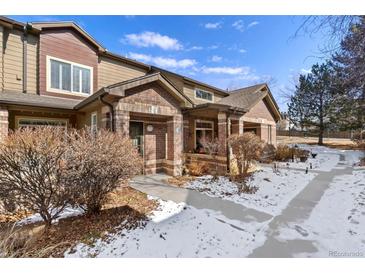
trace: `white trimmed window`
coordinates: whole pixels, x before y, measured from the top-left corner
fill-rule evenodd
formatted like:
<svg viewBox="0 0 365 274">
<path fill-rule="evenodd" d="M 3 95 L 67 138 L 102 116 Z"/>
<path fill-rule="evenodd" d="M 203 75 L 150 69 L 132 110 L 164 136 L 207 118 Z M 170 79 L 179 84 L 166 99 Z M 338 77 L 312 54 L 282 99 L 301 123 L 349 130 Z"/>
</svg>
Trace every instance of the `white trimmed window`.
<svg viewBox="0 0 365 274">
<path fill-rule="evenodd" d="M 91 124 L 90 126 L 91 132 L 95 134 L 97 131 L 97 112 L 93 112 L 92 114 L 91 112 L 91 118 L 90 122 Z"/>
<path fill-rule="evenodd" d="M 213 101 L 213 93 L 199 89 L 195 89 L 195 98 L 196 98 L 208 101 Z"/>
<path fill-rule="evenodd" d="M 37 118 L 29 117 L 19 117 L 21 118 L 16 118 L 17 122 L 17 127 L 18 129 L 23 128 L 33 128 L 49 126 L 65 128 L 66 129 L 67 128 L 68 120 L 66 119 Z"/>
<path fill-rule="evenodd" d="M 93 76 L 93 68 L 91 67 L 71 62 L 57 58 L 47 56 L 47 90 L 57 92 L 68 93 L 72 93 L 85 96 L 90 95 L 92 90 Z"/>
</svg>

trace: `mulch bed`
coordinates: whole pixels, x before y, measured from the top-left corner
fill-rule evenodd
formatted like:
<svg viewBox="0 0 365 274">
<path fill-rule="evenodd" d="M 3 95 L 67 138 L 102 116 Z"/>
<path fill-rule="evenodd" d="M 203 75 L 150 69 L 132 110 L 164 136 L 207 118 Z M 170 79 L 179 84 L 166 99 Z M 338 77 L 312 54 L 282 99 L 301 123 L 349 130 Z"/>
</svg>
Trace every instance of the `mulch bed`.
<svg viewBox="0 0 365 274">
<path fill-rule="evenodd" d="M 72 248 L 79 242 L 91 245 L 99 238 L 107 239 L 109 233 L 114 233 L 119 230 L 124 229 L 132 229 L 145 224 L 146 219 L 146 215 L 156 208 L 157 204 L 156 201 L 148 200 L 146 195 L 129 187 L 122 187 L 111 194 L 102 211 L 97 215 L 84 215 L 71 217 L 59 220 L 57 224 L 52 225 L 48 230 L 45 230 L 43 223 L 37 223 L 21 226 L 18 232 L 27 235 L 31 235 L 32 241 L 25 252 L 19 253 L 21 257 L 63 257 L 64 252 L 70 248 L 72 253 Z M 9 227 L 11 223 L 3 224 L 2 227 Z"/>
</svg>

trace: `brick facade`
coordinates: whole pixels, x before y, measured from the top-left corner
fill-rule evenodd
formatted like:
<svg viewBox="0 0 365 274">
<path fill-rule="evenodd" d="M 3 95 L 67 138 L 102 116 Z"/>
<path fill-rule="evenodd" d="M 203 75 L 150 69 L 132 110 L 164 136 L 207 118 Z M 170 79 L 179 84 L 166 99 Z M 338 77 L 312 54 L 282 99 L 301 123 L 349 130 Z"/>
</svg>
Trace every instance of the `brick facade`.
<svg viewBox="0 0 365 274">
<path fill-rule="evenodd" d="M 9 120 L 8 114 L 8 110 L 5 108 L 0 106 L 0 142 L 2 142 L 7 136 L 8 135 L 9 123 L 8 118 Z"/>
</svg>

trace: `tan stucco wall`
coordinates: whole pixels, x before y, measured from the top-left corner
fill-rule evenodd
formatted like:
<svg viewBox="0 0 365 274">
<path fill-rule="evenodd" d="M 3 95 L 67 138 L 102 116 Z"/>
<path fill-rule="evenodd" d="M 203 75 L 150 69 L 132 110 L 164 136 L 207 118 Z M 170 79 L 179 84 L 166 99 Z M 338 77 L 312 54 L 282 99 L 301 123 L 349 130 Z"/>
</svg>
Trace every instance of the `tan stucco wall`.
<svg viewBox="0 0 365 274">
<path fill-rule="evenodd" d="M 255 106 L 251 108 L 249 112 L 248 112 L 242 117 L 246 118 L 261 119 L 261 121 L 252 121 L 255 122 L 268 123 L 266 122 L 273 123 L 275 126 L 275 121 L 274 117 L 270 111 L 269 110 L 267 106 L 264 102 L 265 101 L 261 100 Z"/>
<path fill-rule="evenodd" d="M 132 66 L 121 61 L 118 61 L 107 57 L 101 56 L 103 57 L 99 57 L 98 70 L 98 89 L 113 84 L 127 80 L 145 75 L 147 71 L 143 69 Z"/>
</svg>

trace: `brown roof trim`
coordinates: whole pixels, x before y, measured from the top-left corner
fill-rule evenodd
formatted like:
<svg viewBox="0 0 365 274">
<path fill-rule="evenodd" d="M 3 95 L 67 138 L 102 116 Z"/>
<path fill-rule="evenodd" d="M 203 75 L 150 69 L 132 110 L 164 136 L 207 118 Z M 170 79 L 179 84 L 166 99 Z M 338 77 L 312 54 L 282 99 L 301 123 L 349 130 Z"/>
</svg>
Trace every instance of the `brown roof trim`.
<svg viewBox="0 0 365 274">
<path fill-rule="evenodd" d="M 97 40 L 87 33 L 84 29 L 74 22 L 70 21 L 59 21 L 55 22 L 32 22 L 32 26 L 41 30 L 45 29 L 56 28 L 72 28 L 76 30 L 78 32 L 87 40 L 97 48 L 100 52 L 106 51 L 106 48 L 102 46 L 102 44 L 97 41 Z"/>
<path fill-rule="evenodd" d="M 163 73 L 171 74 L 178 77 L 182 79 L 183 81 L 188 82 L 195 84 L 196 84 L 212 89 L 218 93 L 222 94 L 223 95 L 229 95 L 229 93 L 221 89 L 199 81 L 182 75 L 154 66 L 151 66 L 151 69 L 154 70 L 159 71 Z"/>
<path fill-rule="evenodd" d="M 190 103 L 192 107 L 194 105 L 189 98 L 178 90 L 159 72 L 149 74 L 117 83 L 108 86 L 101 89 L 95 93 L 85 99 L 76 105 L 74 109 L 80 109 L 91 103 L 96 100 L 102 95 L 106 94 L 117 95 L 113 93 L 113 89 L 120 87 L 126 86 L 126 89 L 128 89 L 141 85 L 155 81 L 160 81 L 165 82 L 165 85 L 169 86 L 169 88 L 175 91 L 176 96 L 181 99 L 179 100 Z M 149 79 L 151 81 L 143 81 Z M 135 83 L 139 81 L 143 83 Z M 124 94 L 120 95 L 124 97 Z"/>
<path fill-rule="evenodd" d="M 194 108 L 186 109 L 187 112 L 200 109 L 206 109 L 208 108 L 215 109 L 232 112 L 246 113 L 248 110 L 242 108 L 234 107 L 233 107 L 229 105 L 216 103 L 203 103 L 205 104 L 200 104 L 193 107 Z"/>
<path fill-rule="evenodd" d="M 115 60 L 124 62 L 131 65 L 134 65 L 147 70 L 147 71 L 151 70 L 151 66 L 148 65 L 138 61 L 131 59 L 128 58 L 115 53 L 110 52 L 107 50 L 103 51 L 105 52 L 100 52 L 100 55 L 103 56 L 108 57 Z"/>
<path fill-rule="evenodd" d="M 15 28 L 21 30 L 26 30 L 27 32 L 34 33 L 39 33 L 40 31 L 39 29 L 35 28 L 32 24 L 28 23 L 24 24 L 26 23 L 19 22 L 12 19 L 8 18 L 4 16 L 0 16 L 0 25 L 4 26 L 6 28 L 11 29 Z"/>
</svg>

